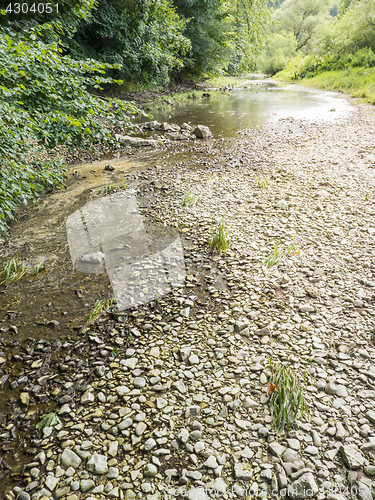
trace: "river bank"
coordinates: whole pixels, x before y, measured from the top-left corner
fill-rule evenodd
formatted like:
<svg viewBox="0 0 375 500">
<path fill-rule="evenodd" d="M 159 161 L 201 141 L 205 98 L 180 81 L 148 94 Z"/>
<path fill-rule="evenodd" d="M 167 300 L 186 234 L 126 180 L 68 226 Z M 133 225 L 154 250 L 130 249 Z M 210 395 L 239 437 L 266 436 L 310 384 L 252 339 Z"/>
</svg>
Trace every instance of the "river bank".
<svg viewBox="0 0 375 500">
<path fill-rule="evenodd" d="M 166 148 L 157 161 L 157 166 L 144 171 L 137 166 L 121 174 L 140 200 L 153 200 L 142 205 L 141 214 L 155 222 L 178 228 L 183 243 L 186 271 L 184 286 L 149 304 L 101 319 L 98 324 L 55 341 L 26 339 L 21 346 L 8 338 L 2 346 L 4 383 L 15 387 L 1 431 L 4 455 L 18 452 L 11 447 L 21 421 L 25 431 L 24 446 L 32 457 L 18 481 L 18 489 L 8 493 L 6 499 L 42 499 L 167 498 L 205 499 L 213 496 L 275 498 L 289 486 L 289 498 L 313 497 L 339 500 L 360 489 L 360 498 L 371 498 L 374 470 L 375 417 L 373 399 L 375 395 L 374 300 L 374 231 L 375 200 L 373 135 L 375 124 L 373 109 L 362 105 L 346 119 L 327 124 L 284 119 L 262 130 L 244 130 L 234 139 L 179 144 L 178 156 Z M 267 394 L 270 356 L 299 373 L 307 366 L 314 379 L 304 387 L 311 420 L 300 420 L 287 437 L 274 435 Z M 224 213 L 232 244 L 226 255 L 212 255 L 207 244 L 213 227 Z M 300 255 L 290 255 L 280 266 L 267 272 L 261 266 L 278 241 L 280 250 L 294 240 Z M 57 413 L 62 423 L 39 431 L 34 429 L 37 420 L 32 410 L 38 400 Z M 194 208 L 182 207 L 187 191 L 200 197 Z"/>
</svg>

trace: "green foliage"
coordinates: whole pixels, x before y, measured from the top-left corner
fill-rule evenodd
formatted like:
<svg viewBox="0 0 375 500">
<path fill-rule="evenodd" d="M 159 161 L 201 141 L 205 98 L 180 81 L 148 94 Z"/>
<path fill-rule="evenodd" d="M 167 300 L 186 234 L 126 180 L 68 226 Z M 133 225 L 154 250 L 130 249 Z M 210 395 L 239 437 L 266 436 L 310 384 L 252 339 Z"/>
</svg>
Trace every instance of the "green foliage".
<svg viewBox="0 0 375 500">
<path fill-rule="evenodd" d="M 171 71 L 182 66 L 181 56 L 190 48 L 190 41 L 181 34 L 185 26 L 185 22 L 178 16 L 169 0 L 99 0 L 97 8 L 93 11 L 91 19 L 81 22 L 73 39 L 68 41 L 67 48 L 74 57 L 91 57 L 112 64 L 120 64 L 121 68 L 117 69 L 116 74 L 128 82 L 132 82 L 168 84 Z"/>
<path fill-rule="evenodd" d="M 310 55 L 304 56 L 301 54 L 287 64 L 283 70 L 277 74 L 277 79 L 286 80 L 295 80 L 305 78 L 310 78 L 324 72 L 331 71 L 342 70 L 350 68 L 371 68 L 375 67 L 375 55 L 371 48 L 364 48 L 352 53 L 345 53 L 339 56 L 328 54 L 324 56 Z M 353 70 L 347 73 L 354 74 Z"/>
<path fill-rule="evenodd" d="M 263 266 L 269 269 L 273 267 L 276 267 L 282 263 L 286 257 L 292 253 L 298 256 L 299 252 L 294 242 L 288 245 L 289 246 L 284 246 L 275 242 L 273 249 L 263 262 Z"/>
<path fill-rule="evenodd" d="M 285 0 L 277 10 L 273 13 L 271 28 L 272 36 L 257 60 L 257 68 L 261 71 L 271 74 L 281 71 L 290 60 L 300 51 L 304 53 L 310 51 L 316 42 L 319 32 L 324 29 L 324 26 L 330 27 L 332 23 L 333 17 L 329 14 L 332 4 L 332 0 Z"/>
<path fill-rule="evenodd" d="M 23 261 L 22 261 L 17 254 L 16 256 L 12 258 L 8 261 L 4 263 L 3 268 L 1 273 L 2 279 L 0 285 L 8 285 L 17 281 L 21 279 L 27 272 L 27 268 Z"/>
<path fill-rule="evenodd" d="M 109 183 L 109 184 L 100 189 L 99 193 L 102 194 L 109 194 L 114 191 L 116 190 L 114 183 Z"/>
<path fill-rule="evenodd" d="M 306 368 L 300 376 L 292 372 L 291 368 L 281 364 L 273 364 L 271 356 L 270 363 L 271 375 L 268 392 L 270 396 L 269 402 L 272 422 L 272 425 L 278 435 L 288 433 L 291 427 L 294 423 L 298 415 L 299 411 L 308 418 L 309 414 L 307 404 L 303 392 L 303 386 L 309 375 Z"/>
<path fill-rule="evenodd" d="M 372 104 L 375 104 L 375 68 L 356 68 L 348 68 L 344 70 L 338 70 L 323 72 L 309 79 L 303 81 L 303 83 L 319 88 L 338 91 L 347 93 L 354 97 L 360 98 Z"/>
<path fill-rule="evenodd" d="M 232 5 L 236 38 L 235 51 L 228 66 L 228 71 L 232 73 L 244 72 L 255 69 L 256 63 L 256 58 L 265 44 L 268 38 L 268 26 L 271 15 L 271 11 L 266 0 L 237 0 L 232 2 Z"/>
<path fill-rule="evenodd" d="M 375 53 L 375 0 L 359 0 L 349 4 L 345 11 L 330 28 L 322 31 L 317 49 L 321 55 L 329 53 L 334 56 L 341 56 L 346 53 L 354 53 L 363 48 L 371 48 Z"/>
<path fill-rule="evenodd" d="M 213 230 L 212 235 L 209 241 L 209 245 L 212 252 L 225 253 L 230 245 L 229 232 L 226 226 L 224 219 L 224 214 L 222 220 L 218 223 L 217 227 Z"/>
<path fill-rule="evenodd" d="M 259 176 L 257 176 L 256 181 L 259 188 L 264 189 L 268 189 L 269 183 L 268 179 L 266 178 L 262 178 Z"/>
<path fill-rule="evenodd" d="M 210 72 L 214 72 L 223 67 L 230 59 L 235 50 L 236 44 L 236 36 L 232 12 L 232 8 L 229 0 L 174 0 L 174 4 L 181 18 L 185 20 L 186 27 L 183 33 L 191 42 L 191 49 L 184 58 L 184 64 L 189 73 L 198 74 Z"/>
<path fill-rule="evenodd" d="M 98 319 L 102 312 L 106 312 L 107 311 L 112 307 L 113 303 L 113 299 L 112 298 L 105 300 L 97 300 L 89 315 L 86 321 L 86 325 L 90 325 L 96 321 Z"/>
<path fill-rule="evenodd" d="M 61 422 L 59 418 L 56 414 L 57 413 L 51 413 L 43 415 L 40 417 L 40 421 L 36 426 L 37 429 L 42 429 L 60 424 Z"/>
<path fill-rule="evenodd" d="M 48 271 L 47 267 L 47 263 L 46 262 L 42 262 L 37 264 L 34 266 L 34 275 L 37 275 L 45 271 L 46 272 Z"/>
<path fill-rule="evenodd" d="M 191 207 L 195 206 L 199 199 L 199 197 L 198 196 L 194 194 L 189 192 L 190 193 L 185 193 L 185 196 L 183 202 L 183 206 L 186 207 Z"/>
<path fill-rule="evenodd" d="M 57 32 L 72 32 L 78 20 L 88 18 L 97 0 L 59 0 L 58 2 L 48 3 L 35 2 L 34 0 L 23 0 L 19 3 L 13 2 L 6 2 L 8 7 L 4 9 L 4 13 L 0 20 L 0 25 L 7 27 L 12 27 L 15 29 L 26 29 L 30 27 L 45 25 L 53 26 L 53 30 L 47 29 L 45 33 L 48 37 L 56 38 Z"/>
<path fill-rule="evenodd" d="M 296 50 L 297 42 L 294 36 L 290 33 L 276 33 L 271 39 L 257 59 L 257 69 L 263 73 L 270 74 L 272 75 L 282 70 L 288 61 L 294 57 Z"/>
<path fill-rule="evenodd" d="M 61 54 L 62 50 L 58 42 L 45 43 L 42 39 L 44 28 L 35 27 L 18 33 L 8 28 L 0 28 L 0 168 L 1 172 L 0 185 L 0 233 L 7 229 L 6 219 L 14 216 L 17 205 L 28 203 L 38 197 L 43 190 L 61 186 L 66 176 L 66 167 L 57 159 L 45 161 L 46 152 L 60 143 L 69 147 L 87 147 L 96 141 L 113 142 L 110 132 L 103 123 L 104 118 L 117 125 L 130 123 L 129 116 L 138 111 L 133 105 L 116 99 L 105 100 L 96 98 L 88 91 L 99 90 L 103 84 L 114 82 L 111 78 L 105 77 L 105 70 L 110 66 L 93 61 L 77 61 Z"/>
<path fill-rule="evenodd" d="M 358 78 L 360 73 L 349 68 L 371 68 L 375 66 L 375 0 L 359 0 L 355 2 L 346 1 L 342 5 L 340 14 L 334 22 L 324 23 L 316 29 L 307 55 L 300 54 L 293 60 L 287 63 L 282 72 L 278 74 L 277 78 L 284 79 L 295 79 L 310 78 L 331 71 L 349 70 L 340 73 L 339 79 L 336 83 L 337 88 L 347 91 L 352 88 L 349 81 L 353 80 L 353 87 L 355 91 L 352 95 L 363 94 L 371 100 L 371 83 L 362 86 Z M 330 80 L 329 87 L 333 88 L 331 78 L 327 75 L 319 79 L 321 83 L 326 79 Z M 366 79 L 367 72 L 363 72 Z"/>
<path fill-rule="evenodd" d="M 297 44 L 296 49 L 309 48 L 313 43 L 316 30 L 329 21 L 329 11 L 332 4 L 330 0 L 286 0 L 275 13 L 274 17 L 275 29 L 278 32 L 289 32 L 295 37 Z"/>
</svg>

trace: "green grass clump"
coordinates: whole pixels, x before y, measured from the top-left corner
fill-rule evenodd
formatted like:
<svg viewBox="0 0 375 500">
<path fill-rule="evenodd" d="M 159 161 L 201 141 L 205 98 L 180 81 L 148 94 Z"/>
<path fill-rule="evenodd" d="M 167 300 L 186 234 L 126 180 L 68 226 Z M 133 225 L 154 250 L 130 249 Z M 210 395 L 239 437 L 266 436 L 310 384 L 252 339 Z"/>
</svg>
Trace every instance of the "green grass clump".
<svg viewBox="0 0 375 500">
<path fill-rule="evenodd" d="M 284 246 L 275 242 L 273 249 L 263 262 L 263 266 L 269 269 L 273 267 L 276 267 L 283 262 L 283 261 L 289 254 L 294 253 L 295 255 L 299 255 L 299 250 L 294 242 L 288 245 L 289 246 Z"/>
<path fill-rule="evenodd" d="M 34 275 L 37 275 L 42 272 L 45 271 L 47 272 L 48 271 L 47 267 L 47 263 L 45 262 L 40 262 L 42 263 L 37 263 L 34 267 Z"/>
<path fill-rule="evenodd" d="M 303 392 L 306 379 L 310 376 L 306 368 L 301 375 L 294 374 L 290 367 L 287 367 L 281 364 L 273 364 L 271 356 L 270 362 L 271 376 L 267 393 L 270 397 L 269 401 L 272 423 L 277 435 L 288 433 L 295 421 L 299 412 L 304 416 L 309 417 L 308 409 L 305 397 Z"/>
<path fill-rule="evenodd" d="M 186 207 L 191 207 L 195 206 L 199 199 L 200 198 L 196 195 L 190 192 L 189 193 L 185 193 L 185 196 L 183 202 L 183 206 Z"/>
<path fill-rule="evenodd" d="M 8 285 L 12 283 L 16 282 L 22 278 L 26 274 L 28 269 L 21 259 L 17 255 L 9 260 L 10 261 L 5 262 L 1 274 L 2 278 L 1 285 Z"/>
<path fill-rule="evenodd" d="M 112 183 L 111 183 L 101 188 L 102 189 L 98 192 L 101 194 L 109 194 L 115 190 L 116 188 L 114 184 Z"/>
<path fill-rule="evenodd" d="M 86 325 L 90 325 L 96 321 L 98 319 L 102 312 L 107 311 L 108 311 L 113 304 L 113 300 L 112 298 L 105 300 L 97 300 L 89 315 L 86 321 Z"/>
<path fill-rule="evenodd" d="M 269 182 L 267 178 L 262 178 L 259 176 L 257 176 L 256 181 L 259 188 L 263 189 L 267 189 L 269 185 Z"/>
<path fill-rule="evenodd" d="M 209 241 L 209 245 L 212 252 L 225 253 L 230 245 L 229 232 L 225 224 L 224 215 L 221 220 L 218 224 L 217 227 L 213 230 L 212 235 Z"/>
</svg>

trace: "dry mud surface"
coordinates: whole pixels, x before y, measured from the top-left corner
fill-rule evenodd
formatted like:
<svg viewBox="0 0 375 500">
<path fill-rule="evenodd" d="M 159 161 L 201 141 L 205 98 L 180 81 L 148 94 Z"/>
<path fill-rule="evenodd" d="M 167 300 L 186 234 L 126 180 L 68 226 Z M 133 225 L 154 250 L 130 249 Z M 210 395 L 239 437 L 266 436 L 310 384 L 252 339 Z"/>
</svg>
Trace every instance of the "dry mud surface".
<svg viewBox="0 0 375 500">
<path fill-rule="evenodd" d="M 193 500 L 216 498 L 311 498 L 337 500 L 352 498 L 371 500 L 375 493 L 375 274 L 375 180 L 375 113 L 369 106 L 357 106 L 350 118 L 327 125 L 284 120 L 266 131 L 242 131 L 237 140 L 179 144 L 178 162 L 168 149 L 158 167 L 125 175 L 130 185 L 134 183 L 138 199 L 147 198 L 141 212 L 152 221 L 177 227 L 183 242 L 187 276 L 184 285 L 150 304 L 102 320 L 88 331 L 82 331 L 79 341 L 66 340 L 61 346 L 55 377 L 48 381 L 48 395 L 57 402 L 60 424 L 31 435 L 33 454 L 15 489 L 8 492 L 5 499 L 36 500 L 56 499 L 77 500 L 186 498 Z M 303 386 L 310 418 L 299 417 L 287 435 L 275 435 L 267 393 L 271 358 L 301 375 L 306 366 L 311 376 Z M 226 255 L 212 255 L 207 243 L 213 229 L 224 213 L 232 244 Z M 262 265 L 275 245 L 282 249 L 294 241 L 299 253 L 291 253 L 279 266 L 266 269 Z M 43 377 L 40 360 L 47 345 L 39 342 L 29 351 L 25 371 Z M 200 197 L 195 207 L 183 208 L 182 202 L 187 191 Z M 3 439 L 12 429 L 8 419 L 1 430 Z M 268 188 L 259 188 L 259 180 L 268 179 Z"/>
</svg>

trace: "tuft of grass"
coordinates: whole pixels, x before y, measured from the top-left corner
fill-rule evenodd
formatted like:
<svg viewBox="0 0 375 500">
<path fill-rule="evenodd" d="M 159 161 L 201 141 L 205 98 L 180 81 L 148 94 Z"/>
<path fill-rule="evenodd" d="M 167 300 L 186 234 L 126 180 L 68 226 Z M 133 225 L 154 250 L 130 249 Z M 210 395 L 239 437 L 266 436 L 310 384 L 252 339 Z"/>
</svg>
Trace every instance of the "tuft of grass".
<svg viewBox="0 0 375 500">
<path fill-rule="evenodd" d="M 229 232 L 225 224 L 224 216 L 223 214 L 222 220 L 218 223 L 217 227 L 213 230 L 212 235 L 209 241 L 209 245 L 212 252 L 225 253 L 230 245 Z"/>
<path fill-rule="evenodd" d="M 259 176 L 257 176 L 256 181 L 259 188 L 264 189 L 268 189 L 269 183 L 268 179 L 266 178 L 262 178 Z"/>
<path fill-rule="evenodd" d="M 183 206 L 186 207 L 191 207 L 195 206 L 199 199 L 200 198 L 196 195 L 190 192 L 186 193 L 183 201 Z"/>
<path fill-rule="evenodd" d="M 109 194 L 115 190 L 116 188 L 114 184 L 112 183 L 111 183 L 101 188 L 102 189 L 98 192 L 101 194 Z"/>
<path fill-rule="evenodd" d="M 5 262 L 1 273 L 2 279 L 0 285 L 8 285 L 12 283 L 16 282 L 22 278 L 26 274 L 28 269 L 21 259 L 17 255 L 9 260 L 10 261 Z"/>
<path fill-rule="evenodd" d="M 302 419 L 306 414 L 307 420 L 309 417 L 308 406 L 303 392 L 306 379 L 311 376 L 307 371 L 307 365 L 303 373 L 299 375 L 294 374 L 290 367 L 280 364 L 273 364 L 271 356 L 270 360 L 271 378 L 268 387 L 267 393 L 270 397 L 269 401 L 272 423 L 275 430 L 276 434 L 280 435 L 289 432 L 297 418 L 298 413 L 302 412 Z"/>
<path fill-rule="evenodd" d="M 45 271 L 47 272 L 48 271 L 47 267 L 47 263 L 45 262 L 41 263 L 39 263 L 34 266 L 34 275 L 37 275 L 42 272 Z"/>
<path fill-rule="evenodd" d="M 123 189 L 127 189 L 128 187 L 127 181 L 125 180 L 124 179 L 120 185 L 120 188 Z"/>
<path fill-rule="evenodd" d="M 87 318 L 86 323 L 87 326 L 92 324 L 93 323 L 98 319 L 102 312 L 107 311 L 108 311 L 113 304 L 113 300 L 111 297 L 110 299 L 104 300 L 97 300 L 90 313 Z"/>
<path fill-rule="evenodd" d="M 283 262 L 283 261 L 289 254 L 294 253 L 295 255 L 299 255 L 299 251 L 296 245 L 293 240 L 293 242 L 287 246 L 283 246 L 282 244 L 274 243 L 274 248 L 266 258 L 263 263 L 263 266 L 269 269 L 273 267 L 276 267 Z"/>
</svg>

